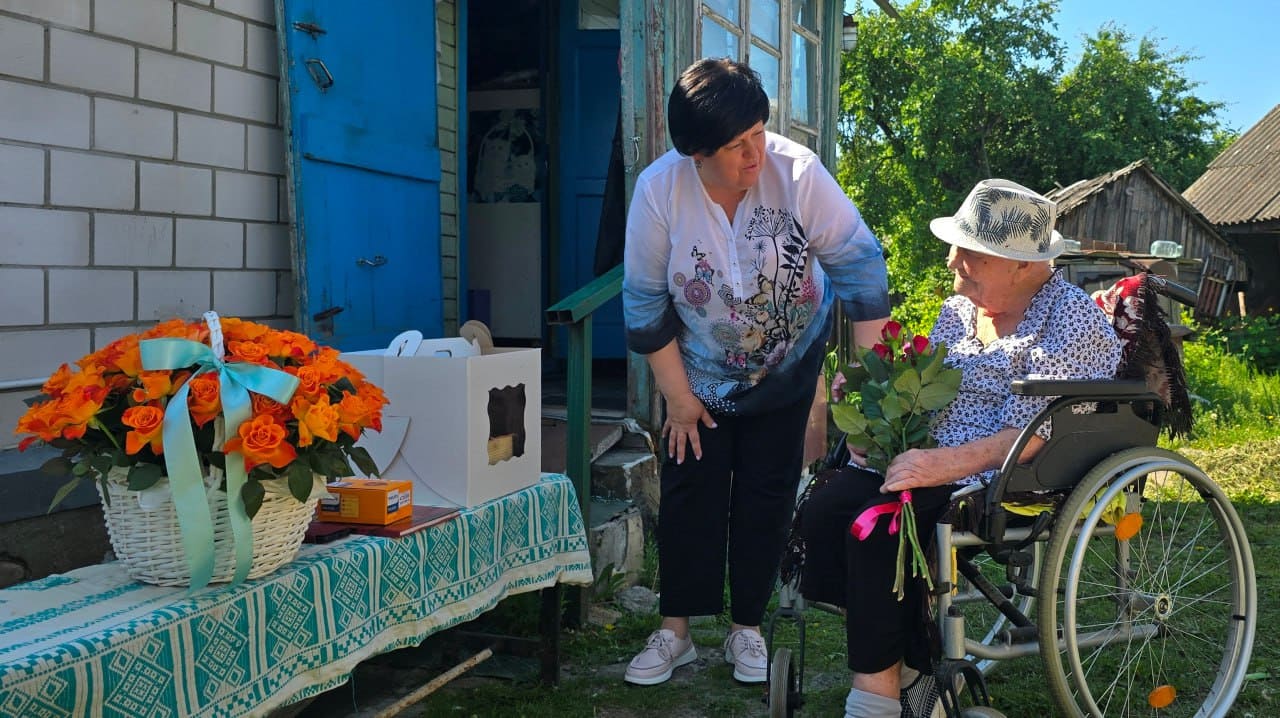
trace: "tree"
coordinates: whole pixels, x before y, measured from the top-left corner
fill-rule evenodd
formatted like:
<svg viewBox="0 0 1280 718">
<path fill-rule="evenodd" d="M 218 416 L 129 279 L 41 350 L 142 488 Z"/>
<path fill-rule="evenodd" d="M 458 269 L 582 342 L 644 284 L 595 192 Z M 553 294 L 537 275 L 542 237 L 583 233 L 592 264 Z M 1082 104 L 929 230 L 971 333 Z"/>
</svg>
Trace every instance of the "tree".
<svg viewBox="0 0 1280 718">
<path fill-rule="evenodd" d="M 1223 146 L 1216 113 L 1223 105 L 1199 100 L 1181 70 L 1191 56 L 1163 53 L 1152 38 L 1135 41 L 1123 31 L 1107 26 L 1086 41 L 1080 64 L 1064 73 L 1065 46 L 1052 32 L 1057 0 L 919 0 L 901 8 L 899 19 L 858 8 L 858 45 L 843 57 L 838 177 L 886 245 L 897 316 L 915 330 L 927 329 L 950 285 L 944 265 L 946 248 L 928 232 L 929 219 L 953 212 L 976 181 L 993 176 L 1011 179 L 1042 192 L 1115 169 L 1144 156 L 1178 189 L 1189 185 Z"/>
</svg>

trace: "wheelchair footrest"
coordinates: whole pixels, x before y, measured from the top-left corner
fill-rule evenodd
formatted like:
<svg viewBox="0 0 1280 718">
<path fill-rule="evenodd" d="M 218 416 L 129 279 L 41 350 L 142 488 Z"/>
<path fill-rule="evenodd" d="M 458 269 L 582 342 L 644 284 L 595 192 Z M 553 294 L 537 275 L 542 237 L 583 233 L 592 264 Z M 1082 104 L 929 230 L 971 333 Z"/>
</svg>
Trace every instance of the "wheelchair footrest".
<svg viewBox="0 0 1280 718">
<path fill-rule="evenodd" d="M 935 675 L 939 692 L 939 700 L 948 718 L 959 718 L 961 714 L 961 697 L 963 693 L 968 692 L 971 705 L 991 707 L 990 697 L 983 674 L 974 663 L 963 659 L 940 661 L 936 668 Z"/>
</svg>

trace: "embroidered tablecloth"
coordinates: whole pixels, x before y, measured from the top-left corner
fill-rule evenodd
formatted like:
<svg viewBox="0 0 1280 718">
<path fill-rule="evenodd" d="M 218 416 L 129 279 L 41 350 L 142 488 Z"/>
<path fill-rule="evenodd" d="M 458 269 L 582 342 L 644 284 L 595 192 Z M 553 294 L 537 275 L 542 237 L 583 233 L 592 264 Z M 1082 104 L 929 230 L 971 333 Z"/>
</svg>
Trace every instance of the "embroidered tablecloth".
<svg viewBox="0 0 1280 718">
<path fill-rule="evenodd" d="M 151 586 L 131 581 L 118 563 L 101 564 L 0 590 L 0 716 L 160 718 L 256 715 L 343 684 L 360 661 L 382 652 L 417 644 L 430 634 L 473 618 L 495 606 L 503 597 L 563 583 L 586 585 L 592 578 L 582 516 L 569 478 L 548 474 L 532 486 L 463 512 L 457 518 L 400 539 L 358 536 L 323 545 L 304 545 L 296 560 L 272 575 L 234 587 L 214 586 L 189 595 L 186 589 Z"/>
</svg>

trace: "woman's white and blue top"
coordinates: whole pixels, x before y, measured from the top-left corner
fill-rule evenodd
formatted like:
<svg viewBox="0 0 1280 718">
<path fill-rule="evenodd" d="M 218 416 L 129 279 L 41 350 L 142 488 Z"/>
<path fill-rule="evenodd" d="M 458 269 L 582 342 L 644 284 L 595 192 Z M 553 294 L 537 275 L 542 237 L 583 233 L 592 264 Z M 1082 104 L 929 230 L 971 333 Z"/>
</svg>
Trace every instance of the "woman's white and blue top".
<svg viewBox="0 0 1280 718">
<path fill-rule="evenodd" d="M 742 199 L 732 222 L 707 193 L 691 158 L 670 150 L 642 172 L 638 178 L 627 221 L 623 299 L 628 346 L 639 354 L 653 353 L 676 338 L 693 392 L 712 413 L 754 415 L 811 396 L 830 332 L 833 302 L 842 299 L 848 317 L 854 321 L 886 317 L 889 312 L 886 270 L 881 246 L 855 207 L 811 150 L 779 135 L 768 133 L 760 178 Z"/>
</svg>

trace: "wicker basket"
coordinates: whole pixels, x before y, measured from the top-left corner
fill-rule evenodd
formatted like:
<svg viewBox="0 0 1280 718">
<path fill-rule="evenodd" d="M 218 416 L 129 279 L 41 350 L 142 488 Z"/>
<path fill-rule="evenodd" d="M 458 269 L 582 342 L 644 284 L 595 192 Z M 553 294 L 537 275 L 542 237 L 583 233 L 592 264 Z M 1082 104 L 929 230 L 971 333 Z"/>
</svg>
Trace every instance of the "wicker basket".
<svg viewBox="0 0 1280 718">
<path fill-rule="evenodd" d="M 134 580 L 162 586 L 188 586 L 191 578 L 175 509 L 166 478 L 145 493 L 128 490 L 125 470 L 114 469 L 106 476 L 107 496 L 103 496 L 103 511 L 113 550 Z M 289 495 L 268 491 L 252 523 L 253 551 L 249 579 L 266 576 L 294 559 L 313 516 L 317 497 L 302 503 Z M 211 583 L 229 582 L 234 576 L 234 546 L 225 492 L 210 489 L 207 493 L 213 520 L 214 546 L 214 565 Z M 205 480 L 210 485 L 217 486 L 217 476 Z M 102 484 L 98 483 L 99 494 L 103 492 Z"/>
</svg>

